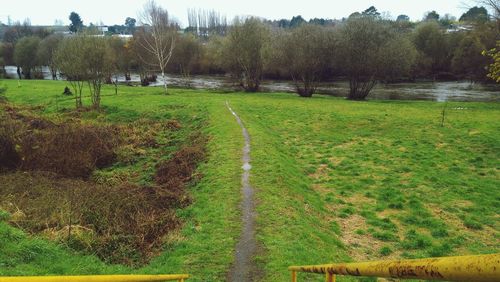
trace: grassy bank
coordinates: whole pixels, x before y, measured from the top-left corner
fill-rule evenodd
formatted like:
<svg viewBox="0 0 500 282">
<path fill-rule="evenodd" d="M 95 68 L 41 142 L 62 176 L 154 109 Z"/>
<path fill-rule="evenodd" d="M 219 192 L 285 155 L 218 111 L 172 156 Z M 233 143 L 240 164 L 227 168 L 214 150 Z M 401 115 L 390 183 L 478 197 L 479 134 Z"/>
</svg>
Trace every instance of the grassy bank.
<svg viewBox="0 0 500 282">
<path fill-rule="evenodd" d="M 103 114 L 83 113 L 84 120 L 100 119 L 112 123 L 126 123 L 143 118 L 156 121 L 179 120 L 185 130 L 166 137 L 172 147 L 166 151 L 172 152 L 181 144 L 191 125 L 203 122 L 203 133 L 209 137 L 207 160 L 198 167 L 199 181 L 189 189 L 193 202 L 187 208 L 177 211 L 184 224 L 181 230 L 164 238 L 164 249 L 148 265 L 138 269 L 107 265 L 94 257 L 75 254 L 63 246 L 58 246 L 44 239 L 21 235 L 18 230 L 2 222 L 0 238 L 11 255 L 0 258 L 0 274 L 138 273 L 163 273 L 186 272 L 194 275 L 193 281 L 222 281 L 233 257 L 233 251 L 240 229 L 238 205 L 240 198 L 241 149 L 243 144 L 240 128 L 224 105 L 227 100 L 242 119 L 251 135 L 252 159 L 251 183 L 256 188 L 257 208 L 257 238 L 260 243 L 258 262 L 262 269 L 264 281 L 286 281 L 288 277 L 287 266 L 294 264 L 314 264 L 332 261 L 351 261 L 486 253 L 499 251 L 499 212 L 500 106 L 496 103 L 448 103 L 443 127 L 440 122 L 444 103 L 405 101 L 381 101 L 355 102 L 324 96 L 304 99 L 288 94 L 221 94 L 207 91 L 172 89 L 171 95 L 165 96 L 157 88 L 121 87 L 116 97 L 112 88 L 104 87 Z M 40 114 L 54 118 L 73 107 L 73 100 L 61 94 L 65 82 L 37 81 L 23 81 L 19 88 L 16 81 L 6 80 L 6 96 L 11 103 L 40 106 Z M 149 159 L 144 159 L 125 169 L 116 167 L 97 173 L 105 179 L 121 169 L 124 174 L 140 171 L 137 182 L 147 184 L 149 178 L 139 176 L 153 169 Z"/>
</svg>

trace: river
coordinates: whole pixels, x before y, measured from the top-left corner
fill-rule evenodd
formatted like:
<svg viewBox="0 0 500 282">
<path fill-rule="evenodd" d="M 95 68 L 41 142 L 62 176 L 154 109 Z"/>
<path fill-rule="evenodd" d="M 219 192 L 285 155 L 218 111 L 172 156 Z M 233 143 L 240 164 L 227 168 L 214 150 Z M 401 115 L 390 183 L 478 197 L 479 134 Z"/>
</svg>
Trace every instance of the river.
<svg viewBox="0 0 500 282">
<path fill-rule="evenodd" d="M 378 83 L 368 97 L 368 99 L 391 100 L 427 100 L 443 102 L 448 101 L 473 101 L 496 102 L 500 101 L 500 87 L 497 85 L 486 85 L 478 83 L 471 83 L 467 81 L 429 82 L 419 81 L 420 82 L 385 84 Z M 170 86 L 183 87 L 188 87 L 196 89 L 229 90 L 236 88 L 229 78 L 224 76 L 210 76 L 198 75 L 192 76 L 188 79 L 178 75 L 167 75 L 167 81 Z M 323 82 L 318 86 L 317 93 L 326 94 L 341 97 L 345 97 L 349 89 L 349 85 L 347 81 Z M 290 81 L 263 80 L 261 87 L 262 91 L 267 92 L 294 92 L 294 84 Z M 16 67 L 12 66 L 6 66 L 7 75 L 13 78 L 17 78 Z M 46 67 L 43 67 L 44 79 L 51 79 L 50 73 Z M 137 83 L 140 81 L 138 75 L 131 75 L 131 81 Z M 163 83 L 159 75 L 157 82 L 151 85 L 154 86 L 162 85 Z M 119 83 L 125 83 L 125 76 L 118 76 Z"/>
</svg>

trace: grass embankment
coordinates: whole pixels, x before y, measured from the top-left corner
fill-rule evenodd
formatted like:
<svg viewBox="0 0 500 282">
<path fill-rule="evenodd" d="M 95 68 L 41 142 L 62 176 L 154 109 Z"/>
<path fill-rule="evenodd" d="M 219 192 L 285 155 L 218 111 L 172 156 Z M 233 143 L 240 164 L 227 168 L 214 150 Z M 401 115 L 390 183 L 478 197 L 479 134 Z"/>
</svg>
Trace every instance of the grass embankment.
<svg viewBox="0 0 500 282">
<path fill-rule="evenodd" d="M 319 263 L 335 260 L 365 260 L 489 253 L 499 251 L 499 208 L 500 106 L 496 103 L 448 103 L 444 127 L 439 124 L 444 103 L 383 101 L 355 102 L 322 97 L 306 100 L 284 95 L 272 95 L 264 98 L 260 95 L 246 97 L 232 104 L 245 122 L 253 138 L 253 183 L 259 190 L 260 236 L 269 251 L 266 266 L 269 274 L 291 264 Z M 281 273 L 267 276 L 269 281 L 285 280 Z"/>
<path fill-rule="evenodd" d="M 264 271 L 264 281 L 285 281 L 289 279 L 286 267 L 292 264 L 311 264 L 340 261 L 485 253 L 499 251 L 499 174 L 500 108 L 497 103 L 449 103 L 444 127 L 439 126 L 443 103 L 382 101 L 354 102 L 323 96 L 305 99 L 286 94 L 222 94 L 190 90 L 171 90 L 172 95 L 164 97 L 159 89 L 122 87 L 118 96 L 111 95 L 112 89 L 105 88 L 103 119 L 115 122 L 135 120 L 143 116 L 155 119 L 174 118 L 188 124 L 193 116 L 206 115 L 207 127 L 203 132 L 209 136 L 207 161 L 197 169 L 204 176 L 190 191 L 194 203 L 177 213 L 185 223 L 181 231 L 166 238 L 164 251 L 147 266 L 139 270 L 107 266 L 92 258 L 72 256 L 73 261 L 66 263 L 63 255 L 50 257 L 55 262 L 43 271 L 36 259 L 16 262 L 8 266 L 0 259 L 0 273 L 22 273 L 20 265 L 28 265 L 31 270 L 23 273 L 72 273 L 141 272 L 146 273 L 185 272 L 194 274 L 194 281 L 221 281 L 232 260 L 235 241 L 239 234 L 240 160 L 243 141 L 239 127 L 223 104 L 227 100 L 242 119 L 251 135 L 252 183 L 256 190 L 258 218 L 257 240 L 262 244 L 258 262 Z M 7 97 L 14 103 L 45 105 L 44 113 L 49 115 L 72 105 L 72 101 L 56 101 L 64 82 L 25 82 L 18 89 L 15 81 L 5 81 L 8 85 Z M 41 240 L 28 238 L 16 241 L 3 234 L 1 240 L 13 248 Z M 26 252 L 39 259 L 46 255 L 28 247 L 28 251 L 18 249 L 13 253 L 22 258 Z M 67 250 L 44 241 L 52 249 L 65 254 Z M 322 276 L 311 276 L 308 280 L 322 280 Z"/>
</svg>

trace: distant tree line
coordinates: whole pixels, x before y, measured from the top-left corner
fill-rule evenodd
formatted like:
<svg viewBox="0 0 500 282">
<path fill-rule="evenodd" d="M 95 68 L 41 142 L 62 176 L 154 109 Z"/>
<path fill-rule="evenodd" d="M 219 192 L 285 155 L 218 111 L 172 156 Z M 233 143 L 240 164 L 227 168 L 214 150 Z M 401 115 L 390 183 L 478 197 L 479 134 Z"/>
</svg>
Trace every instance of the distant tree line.
<svg viewBox="0 0 500 282">
<path fill-rule="evenodd" d="M 116 83 L 117 74 L 123 74 L 128 80 L 132 72 L 139 74 L 143 85 L 154 81 L 157 73 L 163 74 L 167 93 L 166 73 L 176 73 L 188 77 L 193 74 L 227 74 L 243 89 L 250 92 L 258 91 L 263 78 L 289 79 L 293 81 L 300 96 L 309 97 L 314 94 L 319 82 L 334 79 L 344 79 L 349 81 L 350 89 L 348 99 L 364 100 L 376 84 L 419 79 L 466 79 L 479 82 L 498 81 L 498 45 L 500 27 L 497 13 L 492 5 L 495 15 L 490 15 L 485 7 L 472 7 L 457 20 L 449 15 L 442 17 L 434 11 L 429 11 L 420 22 L 411 22 L 407 15 L 399 15 L 396 20 L 389 19 L 372 7 L 341 20 L 313 19 L 306 21 L 300 15 L 288 20 L 270 21 L 252 17 L 235 19 L 229 24 L 224 16 L 214 11 L 192 9 L 188 11 L 189 26 L 182 31 L 166 10 L 151 0 L 146 6 L 139 21 L 129 17 L 122 26 L 108 27 L 108 34 L 134 34 L 129 37 L 102 36 L 102 32 L 94 26 L 86 27 L 78 14 L 74 12 L 70 15 L 69 35 L 54 33 L 42 28 L 32 27 L 28 21 L 5 27 L 0 50 L 0 67 L 14 65 L 19 67 L 19 79 L 41 78 L 41 66 L 48 66 L 55 80 L 60 72 L 73 85 L 77 107 L 81 107 L 81 89 L 86 81 L 92 94 L 92 102 L 95 107 L 99 107 L 101 83 Z"/>
</svg>

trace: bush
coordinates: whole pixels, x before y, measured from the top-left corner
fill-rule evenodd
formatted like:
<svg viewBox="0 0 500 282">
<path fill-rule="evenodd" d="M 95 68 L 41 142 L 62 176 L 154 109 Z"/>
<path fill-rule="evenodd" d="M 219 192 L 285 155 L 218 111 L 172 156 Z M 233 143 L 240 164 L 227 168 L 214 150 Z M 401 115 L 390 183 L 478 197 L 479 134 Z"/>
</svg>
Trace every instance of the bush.
<svg viewBox="0 0 500 282">
<path fill-rule="evenodd" d="M 87 178 L 95 168 L 102 168 L 112 164 L 116 157 L 114 150 L 119 142 L 119 136 L 116 128 L 104 126 L 85 125 L 75 124 L 65 124 L 54 126 L 48 125 L 42 121 L 33 120 L 32 126 L 41 126 L 43 130 L 34 130 L 27 132 L 22 138 L 20 143 L 21 147 L 20 153 L 23 160 L 20 168 L 27 170 L 40 170 L 53 172 L 65 176 Z"/>
<path fill-rule="evenodd" d="M 17 167 L 21 160 L 18 154 L 15 149 L 15 145 L 12 137 L 7 134 L 2 130 L 0 130 L 0 171 L 3 169 L 9 169 L 7 170 L 13 169 Z"/>
</svg>

